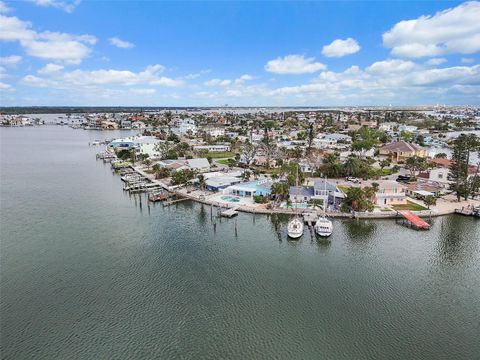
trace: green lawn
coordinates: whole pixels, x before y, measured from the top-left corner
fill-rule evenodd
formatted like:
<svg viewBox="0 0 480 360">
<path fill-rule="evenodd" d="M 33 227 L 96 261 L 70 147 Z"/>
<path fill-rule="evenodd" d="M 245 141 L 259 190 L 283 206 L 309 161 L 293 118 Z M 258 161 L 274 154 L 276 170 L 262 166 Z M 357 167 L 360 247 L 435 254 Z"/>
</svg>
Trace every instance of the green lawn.
<svg viewBox="0 0 480 360">
<path fill-rule="evenodd" d="M 337 187 L 344 193 L 346 193 L 349 187 L 344 185 L 338 185 Z"/>
<path fill-rule="evenodd" d="M 229 164 L 229 163 L 228 159 L 220 159 L 222 160 L 217 160 L 216 162 L 221 164 L 224 165 L 228 166 Z"/>
<path fill-rule="evenodd" d="M 235 153 L 231 152 L 209 152 L 206 157 L 210 157 L 215 159 L 218 158 L 233 158 L 235 155 Z"/>
<path fill-rule="evenodd" d="M 427 208 L 423 206 L 413 202 L 407 200 L 407 204 L 403 204 L 393 205 L 391 207 L 396 210 L 406 210 L 417 211 L 428 210 Z"/>
</svg>

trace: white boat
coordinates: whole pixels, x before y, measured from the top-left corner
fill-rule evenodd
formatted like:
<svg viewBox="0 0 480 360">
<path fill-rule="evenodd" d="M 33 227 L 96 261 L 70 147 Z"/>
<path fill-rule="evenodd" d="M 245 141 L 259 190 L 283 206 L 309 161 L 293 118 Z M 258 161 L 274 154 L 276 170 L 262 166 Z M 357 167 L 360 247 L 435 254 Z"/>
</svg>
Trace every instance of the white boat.
<svg viewBox="0 0 480 360">
<path fill-rule="evenodd" d="M 302 221 L 298 217 L 294 217 L 288 224 L 288 236 L 293 239 L 296 239 L 302 236 L 304 231 L 304 225 Z"/>
<path fill-rule="evenodd" d="M 327 237 L 331 235 L 333 231 L 333 225 L 331 221 L 325 216 L 321 216 L 317 221 L 314 227 L 315 229 L 316 234 L 317 234 L 322 237 Z"/>
<path fill-rule="evenodd" d="M 323 215 L 317 220 L 315 225 L 314 227 L 316 234 L 322 237 L 328 237 L 332 234 L 333 230 L 333 225 L 331 221 L 326 217 L 326 208 L 327 204 L 323 203 Z M 328 194 L 326 190 L 327 179 L 325 177 L 324 185 L 325 183 L 325 192 L 327 195 L 327 202 L 328 200 Z"/>
<path fill-rule="evenodd" d="M 297 214 L 298 209 L 296 206 L 295 211 L 295 217 L 291 220 L 289 221 L 287 231 L 289 237 L 293 239 L 297 239 L 301 237 L 303 234 L 304 230 L 304 226 L 303 221 L 299 218 L 298 213 Z M 297 171 L 296 184 L 298 190 L 298 169 L 297 167 Z M 296 200 L 297 200 L 295 195 L 295 203 L 297 206 Z"/>
</svg>

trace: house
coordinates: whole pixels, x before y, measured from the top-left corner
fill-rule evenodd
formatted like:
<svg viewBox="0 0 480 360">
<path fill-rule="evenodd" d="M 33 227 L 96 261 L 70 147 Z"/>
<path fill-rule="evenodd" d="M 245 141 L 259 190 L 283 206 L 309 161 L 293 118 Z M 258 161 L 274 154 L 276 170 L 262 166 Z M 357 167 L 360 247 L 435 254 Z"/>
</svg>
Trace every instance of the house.
<svg viewBox="0 0 480 360">
<path fill-rule="evenodd" d="M 412 183 L 407 184 L 406 194 L 411 197 L 416 198 L 423 198 L 430 195 L 433 196 L 438 196 L 442 194 L 445 190 L 443 186 L 425 181 L 419 181 Z"/>
<path fill-rule="evenodd" d="M 389 157 L 392 161 L 397 162 L 403 162 L 407 159 L 414 156 L 425 157 L 428 155 L 427 150 L 420 146 L 414 143 L 409 143 L 403 140 L 395 142 L 382 146 L 379 150 L 379 154 Z"/>
<path fill-rule="evenodd" d="M 239 184 L 243 181 L 240 177 L 228 176 L 228 174 L 223 174 L 221 175 L 208 178 L 205 182 L 206 186 L 206 189 L 210 191 L 217 192 L 226 188 L 234 185 Z"/>
<path fill-rule="evenodd" d="M 186 163 L 189 168 L 192 169 L 202 172 L 209 171 L 210 169 L 210 165 L 209 161 L 205 158 L 198 158 L 194 159 L 190 159 L 186 160 Z"/>
<path fill-rule="evenodd" d="M 384 181 L 378 181 L 378 190 L 375 194 L 373 201 L 374 200 L 375 205 L 382 206 L 386 206 L 400 204 L 407 204 L 406 191 L 406 186 L 398 182 L 389 180 Z M 371 184 L 368 185 L 371 186 Z"/>
<path fill-rule="evenodd" d="M 341 191 L 335 183 L 327 181 L 323 179 L 315 179 L 313 188 L 314 192 L 313 196 L 311 198 L 315 200 L 321 200 L 323 204 L 338 206 L 344 198 L 345 194 Z"/>
<path fill-rule="evenodd" d="M 312 187 L 297 186 L 293 186 L 289 188 L 289 196 L 291 200 L 295 203 L 306 203 L 310 201 L 314 195 L 314 188 Z"/>
<path fill-rule="evenodd" d="M 102 121 L 101 124 L 101 128 L 104 129 L 118 129 L 118 124 L 116 122 L 108 121 Z"/>
<path fill-rule="evenodd" d="M 206 131 L 206 133 L 210 135 L 210 136 L 215 138 L 217 137 L 221 137 L 225 135 L 225 129 L 221 128 L 208 128 L 204 130 Z"/>
<path fill-rule="evenodd" d="M 262 179 L 264 180 L 253 181 L 230 186 L 224 189 L 223 192 L 225 194 L 238 196 L 245 197 L 252 197 L 256 195 L 267 196 L 271 195 L 271 187 L 272 183 L 267 179 Z"/>
<path fill-rule="evenodd" d="M 213 145 L 197 145 L 193 146 L 193 150 L 196 151 L 203 150 L 207 150 L 210 152 L 229 152 L 230 150 L 230 145 L 220 144 L 217 144 Z"/>
<path fill-rule="evenodd" d="M 430 161 L 437 166 L 435 168 L 419 173 L 418 177 L 429 180 L 431 182 L 435 182 L 443 184 L 446 188 L 450 183 L 448 179 L 448 175 L 450 168 L 454 161 L 448 159 L 440 158 L 435 158 Z M 468 172 L 468 177 L 474 176 L 477 172 L 477 165 L 469 165 Z"/>
<path fill-rule="evenodd" d="M 132 125 L 132 122 L 129 120 L 121 120 L 121 123 L 120 121 L 121 128 L 128 129 L 130 129 Z"/>
<path fill-rule="evenodd" d="M 137 145 L 133 140 L 129 138 L 124 138 L 126 139 L 116 139 L 112 141 L 107 146 L 115 150 L 129 150 L 137 147 Z"/>
</svg>

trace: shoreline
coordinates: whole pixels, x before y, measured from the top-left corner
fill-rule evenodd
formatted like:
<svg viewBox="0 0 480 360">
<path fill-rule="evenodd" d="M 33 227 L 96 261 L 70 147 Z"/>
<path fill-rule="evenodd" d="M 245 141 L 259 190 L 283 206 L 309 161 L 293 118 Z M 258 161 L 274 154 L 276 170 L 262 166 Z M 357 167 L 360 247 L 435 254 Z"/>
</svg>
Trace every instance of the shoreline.
<svg viewBox="0 0 480 360">
<path fill-rule="evenodd" d="M 233 208 L 237 211 L 254 214 L 271 215 L 277 214 L 290 215 L 295 214 L 295 209 L 267 209 L 259 206 L 258 208 L 246 205 L 238 205 L 226 203 L 222 203 L 214 200 L 209 200 L 208 197 L 201 198 L 202 195 L 205 196 L 205 192 L 196 196 L 191 194 L 200 191 L 199 189 L 189 193 L 187 190 L 176 187 L 173 188 L 156 179 L 138 167 L 132 166 L 131 168 L 139 174 L 145 177 L 154 183 L 182 198 L 186 198 L 195 202 L 226 209 Z M 351 213 L 333 212 L 326 212 L 327 216 L 332 218 L 347 219 L 397 219 L 403 217 L 397 212 L 393 210 L 390 212 L 355 212 Z M 455 214 L 455 209 L 461 208 L 469 205 L 480 206 L 480 200 L 469 200 L 456 203 L 450 203 L 443 199 L 438 199 L 444 203 L 448 203 L 449 207 L 441 210 L 435 209 L 416 211 L 411 211 L 420 217 L 437 217 Z M 309 209 L 305 212 L 318 213 L 319 215 L 320 209 Z M 302 213 L 306 211 L 303 208 Z"/>
</svg>

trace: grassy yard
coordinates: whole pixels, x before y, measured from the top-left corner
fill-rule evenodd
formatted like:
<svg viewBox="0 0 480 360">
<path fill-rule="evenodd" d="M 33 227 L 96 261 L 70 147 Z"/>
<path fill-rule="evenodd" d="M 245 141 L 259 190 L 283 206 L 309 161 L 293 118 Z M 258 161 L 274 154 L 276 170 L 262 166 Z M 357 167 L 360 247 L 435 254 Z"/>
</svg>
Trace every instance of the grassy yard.
<svg viewBox="0 0 480 360">
<path fill-rule="evenodd" d="M 222 160 L 217 160 L 216 162 L 221 164 L 224 165 L 228 166 L 229 164 L 229 163 L 228 159 L 220 159 Z"/>
<path fill-rule="evenodd" d="M 349 187 L 350 186 L 341 185 L 336 186 L 344 193 L 346 193 Z"/>
<path fill-rule="evenodd" d="M 210 157 L 214 159 L 221 158 L 231 158 L 235 156 L 235 153 L 231 152 L 209 152 L 206 157 Z"/>
<path fill-rule="evenodd" d="M 396 210 L 406 210 L 417 211 L 428 210 L 427 208 L 423 206 L 413 202 L 407 200 L 407 204 L 403 204 L 393 205 L 391 207 Z"/>
</svg>

